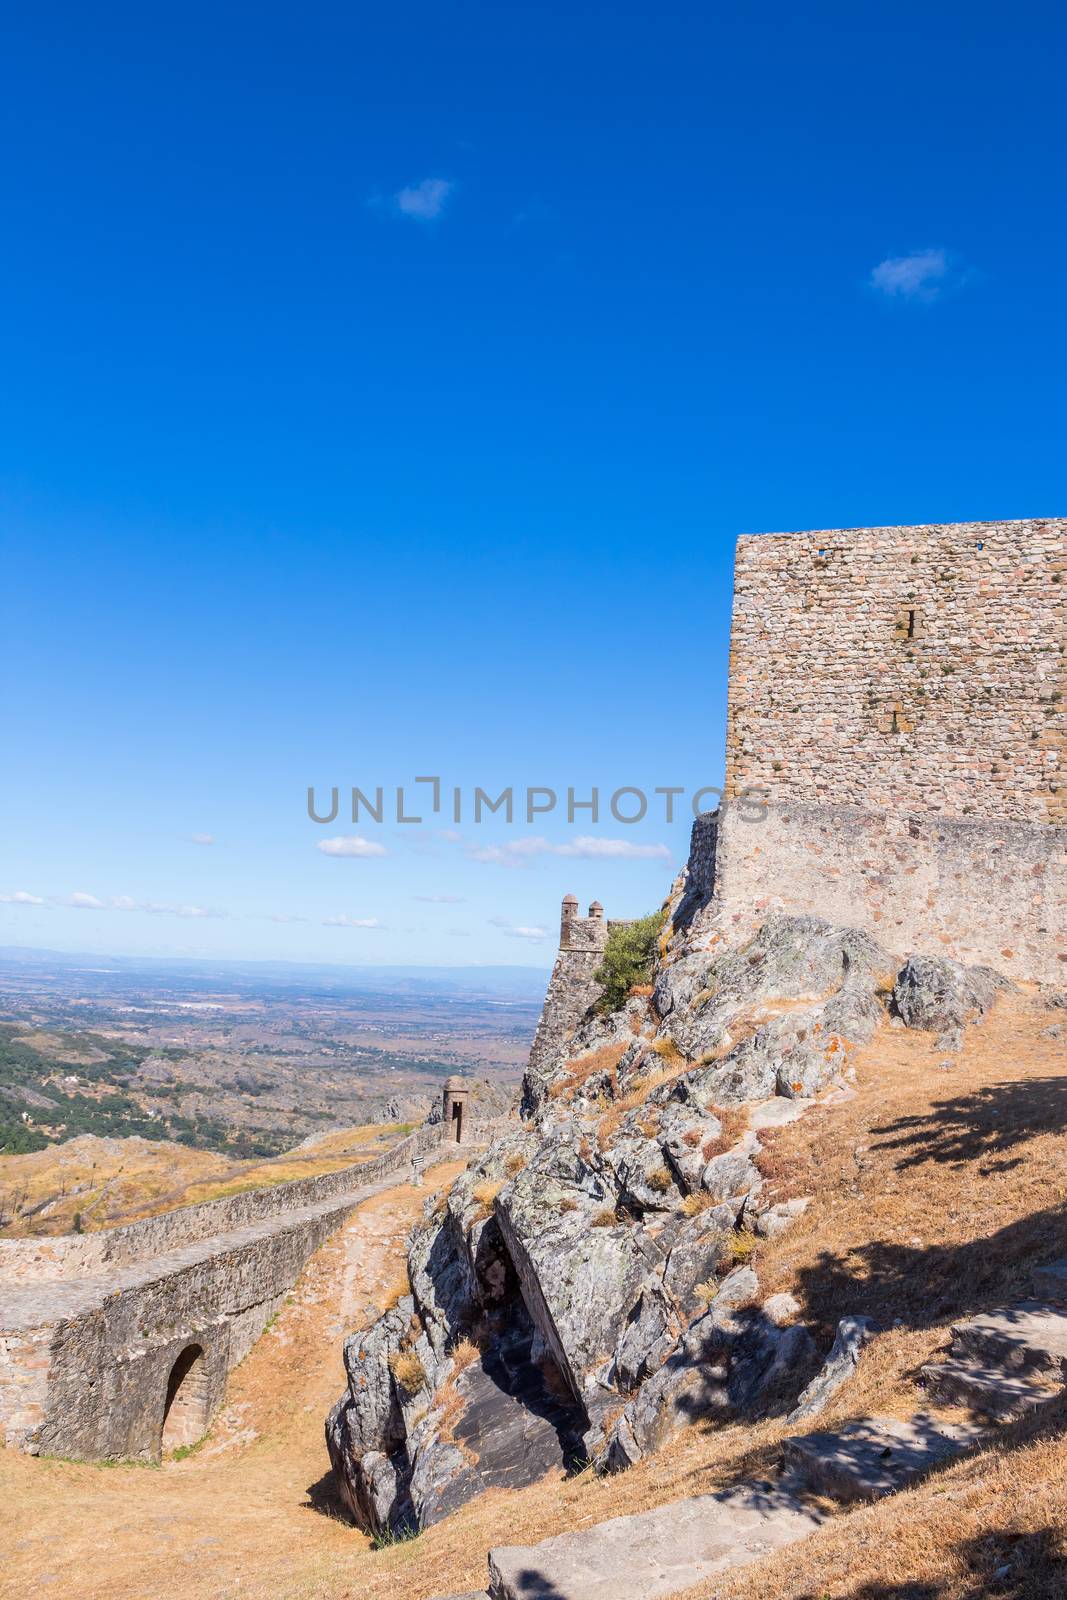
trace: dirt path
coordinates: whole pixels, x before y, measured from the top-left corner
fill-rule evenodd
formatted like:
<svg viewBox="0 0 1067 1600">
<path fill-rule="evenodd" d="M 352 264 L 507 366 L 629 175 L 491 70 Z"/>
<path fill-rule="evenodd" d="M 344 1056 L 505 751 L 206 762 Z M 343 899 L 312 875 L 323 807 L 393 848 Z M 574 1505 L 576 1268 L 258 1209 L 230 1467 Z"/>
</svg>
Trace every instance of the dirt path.
<svg viewBox="0 0 1067 1600">
<path fill-rule="evenodd" d="M 312 1259 L 273 1326 L 231 1377 L 227 1403 L 197 1453 L 157 1468 L 38 1460 L 0 1449 L 0 1595 L 14 1597 L 40 1593 L 73 1594 L 84 1600 L 216 1600 L 298 1593 L 325 1561 L 334 1570 L 362 1557 L 368 1543 L 359 1532 L 330 1515 L 323 1425 L 325 1414 L 344 1386 L 341 1347 L 343 1335 L 366 1322 L 399 1272 L 404 1239 L 429 1193 L 461 1170 L 462 1162 L 432 1168 L 422 1189 L 400 1185 L 371 1197 Z"/>
</svg>

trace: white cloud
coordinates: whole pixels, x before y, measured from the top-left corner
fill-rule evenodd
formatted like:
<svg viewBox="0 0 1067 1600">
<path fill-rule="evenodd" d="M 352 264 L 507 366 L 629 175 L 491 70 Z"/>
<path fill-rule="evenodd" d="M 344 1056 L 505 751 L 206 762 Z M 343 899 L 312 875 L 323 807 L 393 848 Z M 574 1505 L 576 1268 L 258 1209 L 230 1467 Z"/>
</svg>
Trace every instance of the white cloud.
<svg viewBox="0 0 1067 1600">
<path fill-rule="evenodd" d="M 102 910 L 107 909 L 106 903 L 102 900 L 91 894 L 84 892 L 75 892 L 68 896 L 66 903 L 70 908 Z"/>
<path fill-rule="evenodd" d="M 502 917 L 494 917 L 489 920 L 491 925 L 498 928 L 508 937 L 516 938 L 532 942 L 542 942 L 547 936 L 547 931 L 544 927 L 519 925 L 512 924 L 509 919 Z"/>
<path fill-rule="evenodd" d="M 414 899 L 423 903 L 444 904 L 451 905 L 465 903 L 465 897 L 456 895 L 437 894 L 435 895 L 415 895 Z"/>
<path fill-rule="evenodd" d="M 353 918 L 346 914 L 337 914 L 323 919 L 323 925 L 356 929 L 375 930 L 384 930 L 385 926 L 378 918 Z"/>
<path fill-rule="evenodd" d="M 279 913 L 268 914 L 267 919 L 275 923 L 282 924 L 303 923 L 307 921 L 307 918 L 299 914 Z"/>
<path fill-rule="evenodd" d="M 317 845 L 318 850 L 329 856 L 348 858 L 365 858 L 385 856 L 388 852 L 384 846 L 375 841 L 368 840 L 360 836 L 340 836 L 319 841 Z"/>
<path fill-rule="evenodd" d="M 112 908 L 123 911 L 134 911 L 139 909 L 138 904 L 132 897 L 126 896 L 112 897 L 111 904 Z"/>
<path fill-rule="evenodd" d="M 189 836 L 189 842 L 202 846 L 210 846 L 216 843 L 215 836 L 209 833 L 194 833 Z"/>
<path fill-rule="evenodd" d="M 439 217 L 455 186 L 452 182 L 438 178 L 427 178 L 417 184 L 400 189 L 394 196 L 395 208 L 401 215 L 423 221 L 433 220 Z"/>
<path fill-rule="evenodd" d="M 870 276 L 870 286 L 887 297 L 927 301 L 933 300 L 946 288 L 949 276 L 950 264 L 947 252 L 940 247 L 913 252 L 905 256 L 886 258 L 873 269 Z"/>
<path fill-rule="evenodd" d="M 531 858 L 546 855 L 583 859 L 672 860 L 668 846 L 661 844 L 640 844 L 629 840 L 580 836 L 563 844 L 554 844 L 539 835 L 511 840 L 502 845 L 476 846 L 468 841 L 465 847 L 468 859 L 513 868 L 525 866 Z"/>
<path fill-rule="evenodd" d="M 665 844 L 640 844 L 624 839 L 605 839 L 588 836 L 580 836 L 570 843 L 553 847 L 553 852 L 557 855 L 587 859 L 610 858 L 622 859 L 671 860 L 671 852 Z"/>
<path fill-rule="evenodd" d="M 0 903 L 22 905 L 39 906 L 45 903 L 43 898 L 29 893 L 23 890 L 19 890 L 8 894 L 0 894 Z"/>
<path fill-rule="evenodd" d="M 163 903 L 145 902 L 134 908 L 152 914 L 169 915 L 191 919 L 216 918 L 224 917 L 226 913 L 193 904 L 172 905 Z"/>
</svg>

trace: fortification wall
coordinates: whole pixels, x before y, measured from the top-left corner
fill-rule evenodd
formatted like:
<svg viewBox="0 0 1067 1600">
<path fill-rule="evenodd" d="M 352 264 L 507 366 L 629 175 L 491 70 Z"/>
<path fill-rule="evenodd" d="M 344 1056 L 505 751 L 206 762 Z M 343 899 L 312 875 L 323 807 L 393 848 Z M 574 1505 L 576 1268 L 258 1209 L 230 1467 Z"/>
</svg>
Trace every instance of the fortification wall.
<svg viewBox="0 0 1067 1600">
<path fill-rule="evenodd" d="M 1011 977 L 1061 984 L 1067 974 L 1067 873 L 1067 828 L 953 819 L 933 814 L 900 816 L 853 807 L 794 804 L 770 807 L 762 821 L 747 820 L 728 806 L 719 829 L 715 899 L 718 915 L 740 930 L 755 927 L 771 909 L 814 913 L 836 923 L 865 927 L 894 953 L 946 954 L 968 963 L 989 965 Z"/>
<path fill-rule="evenodd" d="M 223 1398 L 228 1371 L 248 1352 L 314 1252 L 336 1228 L 358 1198 L 351 1193 L 342 1200 L 304 1209 L 283 1222 L 265 1221 L 217 1241 L 203 1241 L 111 1274 L 106 1279 L 59 1282 L 8 1293 L 3 1316 L 20 1324 L 0 1335 L 0 1433 L 8 1444 L 35 1453 L 75 1458 L 159 1459 L 169 1378 L 182 1351 L 197 1348 L 201 1433 Z"/>
<path fill-rule="evenodd" d="M 1067 802 L 1061 779 L 1067 728 L 1065 645 L 1067 638 L 1067 521 L 1060 519 L 764 535 L 738 540 L 730 661 L 726 793 L 729 801 L 755 789 L 767 796 L 767 813 L 726 804 L 718 832 L 714 864 L 717 912 L 733 924 L 753 924 L 770 908 L 813 913 L 868 928 L 898 952 L 920 949 L 991 965 L 1016 978 L 1063 982 L 1067 943 L 1064 876 Z"/>
<path fill-rule="evenodd" d="M 153 1216 L 125 1226 L 97 1233 L 41 1239 L 0 1240 L 0 1282 L 74 1278 L 98 1273 L 180 1249 L 187 1245 L 343 1195 L 409 1166 L 414 1159 L 440 1144 L 446 1133 L 442 1123 L 425 1124 L 389 1150 L 369 1160 L 322 1175 L 248 1191 Z"/>
<path fill-rule="evenodd" d="M 762 786 L 776 804 L 808 802 L 908 815 L 929 812 L 1040 824 L 1067 822 L 1067 798 L 1061 785 L 1067 711 L 1064 646 L 1067 629 L 1067 520 L 1053 519 L 763 535 L 740 538 L 737 548 L 730 659 L 726 794 Z"/>
</svg>

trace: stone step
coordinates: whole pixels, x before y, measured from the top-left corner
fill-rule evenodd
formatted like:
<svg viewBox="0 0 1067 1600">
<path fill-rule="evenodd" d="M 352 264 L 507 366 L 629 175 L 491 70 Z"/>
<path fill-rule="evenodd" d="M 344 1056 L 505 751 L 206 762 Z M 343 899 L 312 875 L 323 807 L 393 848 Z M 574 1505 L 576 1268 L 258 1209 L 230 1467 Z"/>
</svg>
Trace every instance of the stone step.
<svg viewBox="0 0 1067 1600">
<path fill-rule="evenodd" d="M 1060 1306 L 1067 1305 L 1067 1256 L 1036 1270 L 1034 1274 L 1034 1284 L 1037 1295 L 1042 1299 Z"/>
<path fill-rule="evenodd" d="M 816 1432 L 784 1440 L 784 1459 L 799 1481 L 813 1491 L 841 1501 L 874 1500 L 903 1488 L 943 1461 L 971 1445 L 980 1435 L 978 1428 L 946 1424 L 925 1413 L 918 1413 L 908 1421 L 877 1416 L 860 1419 L 836 1431 Z"/>
<path fill-rule="evenodd" d="M 952 1354 L 977 1357 L 986 1364 L 1006 1371 L 1044 1373 L 1067 1380 L 1067 1312 L 1045 1301 L 1024 1301 L 952 1325 Z"/>
<path fill-rule="evenodd" d="M 679 1500 L 640 1514 L 614 1518 L 581 1531 L 568 1532 L 527 1547 L 516 1546 L 496 1548 L 489 1555 L 491 1600 L 651 1600 L 686 1589 L 713 1575 L 754 1562 L 774 1550 L 809 1536 L 825 1519 L 770 1483 L 749 1483 L 727 1491 Z"/>
<path fill-rule="evenodd" d="M 982 1359 L 968 1355 L 950 1356 L 943 1362 L 926 1364 L 919 1371 L 928 1395 L 949 1404 L 968 1406 L 979 1415 L 1000 1421 L 1012 1420 L 1045 1403 L 1062 1392 L 1062 1384 L 1047 1384 L 1029 1373 L 1008 1371 L 987 1365 Z"/>
</svg>

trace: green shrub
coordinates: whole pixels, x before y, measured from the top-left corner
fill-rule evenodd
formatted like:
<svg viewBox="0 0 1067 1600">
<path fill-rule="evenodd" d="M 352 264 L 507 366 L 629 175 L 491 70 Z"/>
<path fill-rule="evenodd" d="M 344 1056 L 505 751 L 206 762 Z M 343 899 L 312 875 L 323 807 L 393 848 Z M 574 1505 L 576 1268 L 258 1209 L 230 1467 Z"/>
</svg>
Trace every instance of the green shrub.
<svg viewBox="0 0 1067 1600">
<path fill-rule="evenodd" d="M 602 962 L 593 975 L 604 991 L 596 1007 L 604 1014 L 619 1009 L 625 1002 L 632 988 L 646 984 L 651 980 L 657 938 L 667 913 L 662 909 L 632 923 L 617 925 L 610 929 Z"/>
</svg>

